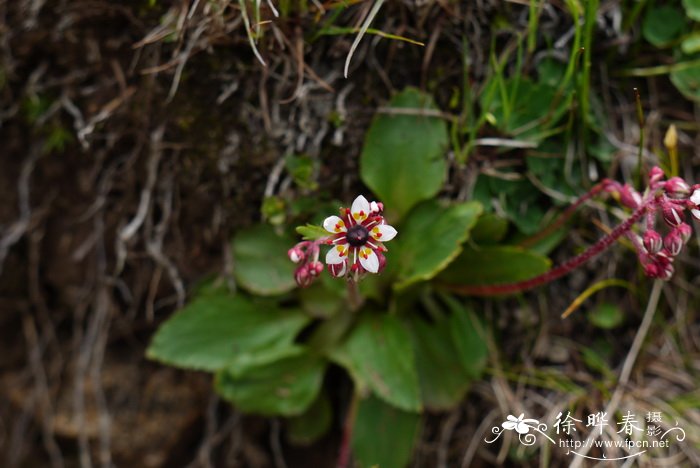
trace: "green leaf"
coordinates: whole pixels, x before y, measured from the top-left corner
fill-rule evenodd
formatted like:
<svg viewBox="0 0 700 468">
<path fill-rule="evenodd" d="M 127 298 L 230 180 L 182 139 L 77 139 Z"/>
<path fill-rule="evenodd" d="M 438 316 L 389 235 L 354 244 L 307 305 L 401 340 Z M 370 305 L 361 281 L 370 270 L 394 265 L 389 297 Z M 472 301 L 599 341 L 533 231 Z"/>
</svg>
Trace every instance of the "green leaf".
<svg viewBox="0 0 700 468">
<path fill-rule="evenodd" d="M 700 52 L 700 32 L 697 32 L 690 35 L 683 40 L 681 44 L 681 49 L 684 53 L 689 55 L 695 53 Z"/>
<path fill-rule="evenodd" d="M 695 21 L 700 21 L 700 0 L 684 0 L 682 2 L 686 12 L 686 15 L 690 18 Z"/>
<path fill-rule="evenodd" d="M 648 9 L 642 25 L 642 32 L 645 39 L 656 47 L 660 47 L 676 39 L 680 34 L 683 28 L 685 21 L 685 17 L 682 12 L 677 9 L 670 6 L 662 6 Z"/>
<path fill-rule="evenodd" d="M 258 295 L 278 295 L 292 290 L 296 285 L 294 277 L 295 264 L 288 259 L 287 251 L 295 243 L 291 238 L 278 236 L 269 225 L 259 225 L 241 232 L 235 236 L 232 245 L 235 262 L 234 275 L 238 283 L 247 290 Z"/>
<path fill-rule="evenodd" d="M 395 289 L 402 289 L 418 281 L 431 279 L 446 267 L 461 251 L 461 244 L 469 237 L 469 232 L 476 222 L 482 211 L 482 205 L 477 202 L 467 202 L 447 207 L 440 205 L 437 201 L 431 200 L 421 204 L 411 211 L 400 231 L 400 238 L 397 238 L 397 245 L 400 251 L 400 260 L 399 279 L 395 285 Z"/>
<path fill-rule="evenodd" d="M 243 366 L 251 362 L 271 361 L 286 354 L 297 334 L 311 320 L 298 310 L 285 310 L 273 307 L 264 308 L 239 295 L 234 296 L 224 293 L 213 292 L 196 299 L 174 315 L 161 326 L 153 338 L 147 352 L 149 358 L 180 367 L 211 371 L 215 371 L 228 365 Z"/>
<path fill-rule="evenodd" d="M 624 314 L 616 304 L 605 303 L 600 305 L 596 308 L 589 312 L 588 317 L 592 324 L 599 328 L 606 329 L 612 329 L 621 325 L 624 320 Z"/>
<path fill-rule="evenodd" d="M 297 352 L 280 360 L 260 365 L 253 365 L 242 368 L 223 369 L 216 374 L 215 388 L 220 395 L 244 412 L 266 415 L 274 415 L 293 416 L 301 414 L 311 405 L 320 392 L 326 362 L 318 356 L 314 356 L 297 347 Z"/>
<path fill-rule="evenodd" d="M 410 461 L 420 425 L 420 416 L 414 413 L 405 412 L 388 405 L 375 398 L 371 397 L 360 402 L 354 428 L 352 443 L 353 454 L 363 468 L 375 467 L 388 468 L 404 468 Z"/>
<path fill-rule="evenodd" d="M 322 281 L 318 281 L 308 287 L 301 289 L 299 295 L 301 302 L 301 306 L 306 313 L 313 317 L 318 318 L 326 319 L 336 314 L 340 309 L 345 301 L 343 293 L 325 286 Z"/>
<path fill-rule="evenodd" d="M 263 202 L 261 208 L 261 212 L 263 219 L 268 221 L 271 224 L 276 226 L 284 224 L 286 217 L 286 205 L 284 200 L 279 196 L 268 196 L 263 199 Z"/>
<path fill-rule="evenodd" d="M 332 352 L 332 359 L 347 369 L 361 391 L 369 388 L 380 398 L 398 408 L 408 411 L 421 411 L 419 386 L 410 334 L 404 325 L 397 317 L 384 314 L 365 314 L 345 341 Z"/>
<path fill-rule="evenodd" d="M 318 187 L 318 183 L 314 180 L 315 164 L 316 164 L 315 160 L 308 156 L 304 155 L 290 155 L 285 158 L 285 164 L 288 171 L 298 186 L 310 190 L 316 190 Z"/>
<path fill-rule="evenodd" d="M 439 276 L 440 280 L 450 284 L 479 285 L 498 284 L 514 282 L 531 278 L 547 271 L 550 267 L 550 262 L 547 258 L 517 247 L 507 246 L 489 246 L 477 249 L 468 248 Z"/>
<path fill-rule="evenodd" d="M 449 141 L 446 122 L 437 117 L 424 115 L 405 115 L 398 114 L 379 114 L 375 117 L 367 134 L 360 161 L 360 175 L 365 184 L 372 189 L 384 204 L 388 217 L 401 217 L 419 202 L 431 198 L 437 194 L 445 181 L 447 168 L 444 153 Z M 408 88 L 393 98 L 389 105 L 392 109 L 431 110 L 436 109 L 431 97 L 413 88 Z"/>
<path fill-rule="evenodd" d="M 508 220 L 493 213 L 484 213 L 479 218 L 476 224 L 471 231 L 470 235 L 473 242 L 482 245 L 489 245 L 496 244 L 503 240 L 508 230 Z"/>
<path fill-rule="evenodd" d="M 448 320 L 448 324 L 452 339 L 457 350 L 456 355 L 458 357 L 467 376 L 473 379 L 480 378 L 487 363 L 488 355 L 487 333 L 484 326 L 473 311 L 469 309 L 450 296 L 445 296 L 452 313 Z"/>
<path fill-rule="evenodd" d="M 314 240 L 325 237 L 327 237 L 331 234 L 321 226 L 309 224 L 303 226 L 299 226 L 296 228 L 296 232 L 301 235 L 302 235 L 304 240 Z"/>
<path fill-rule="evenodd" d="M 671 81 L 678 90 L 687 98 L 696 102 L 700 101 L 700 64 L 684 68 L 675 68 L 670 74 Z"/>
<path fill-rule="evenodd" d="M 457 348 L 452 339 L 450 325 L 447 319 L 439 320 L 436 324 L 431 324 L 420 318 L 415 318 L 410 324 L 416 359 L 416 364 L 421 388 L 422 400 L 425 406 L 432 410 L 447 410 L 458 404 L 464 397 L 472 380 L 462 368 Z"/>
<path fill-rule="evenodd" d="M 309 408 L 303 414 L 287 419 L 287 435 L 290 441 L 296 445 L 308 445 L 312 444 L 320 438 L 329 430 L 333 420 L 333 411 L 328 397 L 322 392 Z"/>
<path fill-rule="evenodd" d="M 547 130 L 563 116 L 567 109 L 567 101 L 557 88 L 544 83 L 536 83 L 526 77 L 520 76 L 501 81 L 495 78 L 487 84 L 481 96 L 481 106 L 494 117 L 496 126 L 505 133 L 523 139 L 536 141 L 540 140 L 547 134 Z"/>
</svg>

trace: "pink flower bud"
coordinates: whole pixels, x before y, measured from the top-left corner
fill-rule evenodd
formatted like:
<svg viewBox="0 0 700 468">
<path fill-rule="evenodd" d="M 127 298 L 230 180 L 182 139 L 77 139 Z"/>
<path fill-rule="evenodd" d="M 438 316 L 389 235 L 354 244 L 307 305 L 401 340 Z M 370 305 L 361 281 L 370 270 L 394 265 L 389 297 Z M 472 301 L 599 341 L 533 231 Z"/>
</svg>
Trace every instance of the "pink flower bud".
<svg viewBox="0 0 700 468">
<path fill-rule="evenodd" d="M 687 224 L 685 223 L 681 223 L 676 229 L 678 232 L 684 244 L 688 244 L 686 243 L 690 240 L 692 233 L 692 228 Z"/>
<path fill-rule="evenodd" d="M 309 269 L 309 265 L 306 264 L 301 266 L 296 270 L 294 275 L 296 283 L 301 287 L 307 287 L 312 283 L 315 278 L 310 273 Z"/>
<path fill-rule="evenodd" d="M 665 248 L 671 256 L 675 256 L 679 254 L 684 244 L 680 234 L 677 229 L 674 229 L 665 236 L 664 241 L 664 246 Z"/>
<path fill-rule="evenodd" d="M 649 263 L 645 265 L 644 266 L 644 271 L 645 275 L 651 278 L 658 278 L 660 273 L 660 270 L 658 266 L 654 263 Z"/>
<path fill-rule="evenodd" d="M 651 263 L 644 265 L 644 270 L 646 275 L 652 278 L 658 278 L 666 280 L 670 279 L 674 272 L 671 258 L 668 257 L 665 249 L 655 257 Z"/>
<path fill-rule="evenodd" d="M 347 271 L 347 261 L 337 264 L 328 264 L 328 269 L 330 273 L 333 277 L 341 277 L 345 275 Z"/>
<path fill-rule="evenodd" d="M 674 272 L 674 268 L 671 262 L 667 264 L 663 265 L 660 268 L 660 272 L 658 276 L 658 278 L 665 280 L 670 280 L 673 275 Z"/>
<path fill-rule="evenodd" d="M 373 213 L 379 213 L 383 212 L 383 203 L 374 201 L 370 203 L 370 212 Z"/>
<path fill-rule="evenodd" d="M 690 194 L 690 187 L 684 180 L 679 177 L 673 177 L 666 181 L 664 185 L 664 189 L 668 197 L 674 199 L 683 199 L 687 198 Z"/>
<path fill-rule="evenodd" d="M 637 209 L 642 201 L 641 195 L 632 187 L 628 184 L 625 184 L 620 190 L 620 201 L 623 205 L 632 209 Z"/>
<path fill-rule="evenodd" d="M 653 186 L 664 178 L 665 175 L 663 171 L 660 167 L 656 166 L 650 170 L 649 175 L 649 186 Z"/>
<path fill-rule="evenodd" d="M 662 205 L 662 212 L 664 221 L 671 227 L 675 227 L 681 224 L 684 220 L 684 216 L 683 209 L 671 203 L 666 203 Z"/>
<path fill-rule="evenodd" d="M 622 185 L 618 182 L 610 179 L 604 179 L 602 182 L 603 190 L 608 193 L 618 193 L 622 190 Z"/>
<path fill-rule="evenodd" d="M 324 268 L 323 263 L 317 261 L 309 264 L 308 269 L 309 267 L 309 274 L 312 276 L 317 276 L 322 272 Z"/>
<path fill-rule="evenodd" d="M 378 272 L 378 274 L 382 272 L 386 265 L 386 257 L 380 252 L 378 251 L 374 251 L 377 256 L 379 261 Z"/>
<path fill-rule="evenodd" d="M 292 262 L 297 263 L 302 262 L 305 258 L 305 254 L 303 250 L 297 246 L 295 246 L 288 250 L 288 256 Z"/>
<path fill-rule="evenodd" d="M 643 240 L 643 244 L 646 250 L 650 254 L 654 254 L 658 253 L 661 249 L 663 245 L 662 239 L 661 235 L 657 232 L 652 230 L 648 230 L 644 233 Z"/>
</svg>

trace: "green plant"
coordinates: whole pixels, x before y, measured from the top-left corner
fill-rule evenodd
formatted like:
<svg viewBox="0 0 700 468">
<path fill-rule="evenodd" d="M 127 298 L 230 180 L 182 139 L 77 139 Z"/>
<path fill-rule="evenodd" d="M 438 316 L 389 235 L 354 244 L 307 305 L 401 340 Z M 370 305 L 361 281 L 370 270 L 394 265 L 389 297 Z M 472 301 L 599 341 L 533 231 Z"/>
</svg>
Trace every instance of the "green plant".
<svg viewBox="0 0 700 468">
<path fill-rule="evenodd" d="M 323 377 L 329 366 L 341 366 L 352 379 L 355 396 L 342 413 L 346 413 L 347 446 L 366 466 L 382 461 L 382 467 L 402 466 L 409 458 L 423 410 L 445 410 L 457 405 L 486 367 L 489 329 L 470 304 L 441 289 L 448 270 L 473 271 L 472 256 L 482 248 L 475 240 L 469 241 L 472 231 L 490 244 L 492 233 L 508 227 L 499 217 L 483 216 L 481 203 L 440 201 L 434 198 L 446 182 L 447 168 L 444 153 L 448 143 L 447 123 L 430 113 L 435 109 L 430 98 L 414 89 L 408 89 L 393 98 L 389 113 L 377 115 L 367 135 L 360 163 L 361 178 L 385 203 L 384 217 L 399 230 L 396 238 L 387 244 L 386 267 L 381 275 L 374 275 L 359 283 L 336 280 L 325 274 L 307 288 L 295 289 L 294 264 L 286 257 L 291 238 L 263 224 L 237 233 L 232 242 L 235 265 L 234 277 L 241 290 L 234 294 L 217 285 L 201 289 L 187 306 L 163 324 L 148 349 L 148 357 L 173 365 L 213 372 L 217 391 L 241 410 L 266 415 L 281 415 L 289 418 L 290 439 L 310 441 L 328 431 L 332 417 L 317 417 L 331 410 Z M 547 271 L 549 260 L 519 247 L 491 245 L 479 268 L 492 271 L 485 280 L 500 283 Z M 323 228 L 309 226 L 298 229 L 308 239 L 304 247 L 320 236 L 330 236 Z M 369 438 L 364 431 L 349 431 L 353 427 L 386 427 L 386 432 Z M 311 257 L 305 265 L 315 265 L 316 259 Z"/>
</svg>

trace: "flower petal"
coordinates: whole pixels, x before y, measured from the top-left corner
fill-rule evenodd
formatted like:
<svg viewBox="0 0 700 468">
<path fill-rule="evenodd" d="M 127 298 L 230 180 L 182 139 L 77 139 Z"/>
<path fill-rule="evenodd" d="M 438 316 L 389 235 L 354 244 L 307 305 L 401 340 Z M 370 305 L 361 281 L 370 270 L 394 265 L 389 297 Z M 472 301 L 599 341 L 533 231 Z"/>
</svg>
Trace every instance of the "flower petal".
<svg viewBox="0 0 700 468">
<path fill-rule="evenodd" d="M 377 225 L 371 229 L 371 235 L 374 239 L 382 242 L 386 242 L 392 240 L 397 234 L 397 230 L 391 226 L 385 224 L 383 225 Z"/>
<path fill-rule="evenodd" d="M 362 247 L 359 252 L 359 260 L 362 267 L 366 270 L 371 273 L 377 273 L 379 268 L 379 260 L 377 256 L 374 251 L 367 247 Z"/>
<path fill-rule="evenodd" d="M 700 205 L 700 189 L 695 189 L 690 197 L 690 201 L 696 205 Z"/>
<path fill-rule="evenodd" d="M 346 245 L 337 245 L 328 251 L 326 255 L 326 263 L 330 265 L 338 264 L 344 262 L 347 258 L 347 253 L 348 249 Z"/>
<path fill-rule="evenodd" d="M 328 231 L 332 233 L 346 232 L 346 227 L 344 221 L 340 217 L 336 216 L 330 216 L 325 219 L 323 223 L 323 227 Z"/>
<path fill-rule="evenodd" d="M 695 209 L 691 210 L 692 215 L 697 219 L 700 220 L 700 209 Z"/>
<path fill-rule="evenodd" d="M 367 218 L 370 212 L 370 204 L 364 196 L 360 195 L 352 202 L 351 211 L 353 219 L 360 223 Z"/>
</svg>

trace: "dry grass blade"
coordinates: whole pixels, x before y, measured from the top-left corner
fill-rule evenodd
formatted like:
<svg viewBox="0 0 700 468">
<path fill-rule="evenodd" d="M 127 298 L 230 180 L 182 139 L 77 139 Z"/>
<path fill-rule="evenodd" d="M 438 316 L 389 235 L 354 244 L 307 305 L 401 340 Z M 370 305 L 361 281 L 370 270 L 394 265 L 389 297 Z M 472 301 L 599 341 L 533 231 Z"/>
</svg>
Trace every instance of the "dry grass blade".
<svg viewBox="0 0 700 468">
<path fill-rule="evenodd" d="M 349 67 L 352 57 L 360 42 L 379 10 L 383 4 L 384 0 L 377 0 L 372 7 L 370 11 L 364 21 L 358 34 L 353 43 L 347 56 L 344 68 L 344 77 L 347 78 L 348 74 Z"/>
<path fill-rule="evenodd" d="M 251 27 L 245 3 L 245 0 L 239 0 L 240 9 L 246 31 L 247 38 L 255 56 L 263 66 L 266 66 L 266 62 L 262 57 L 257 48 Z"/>
</svg>

